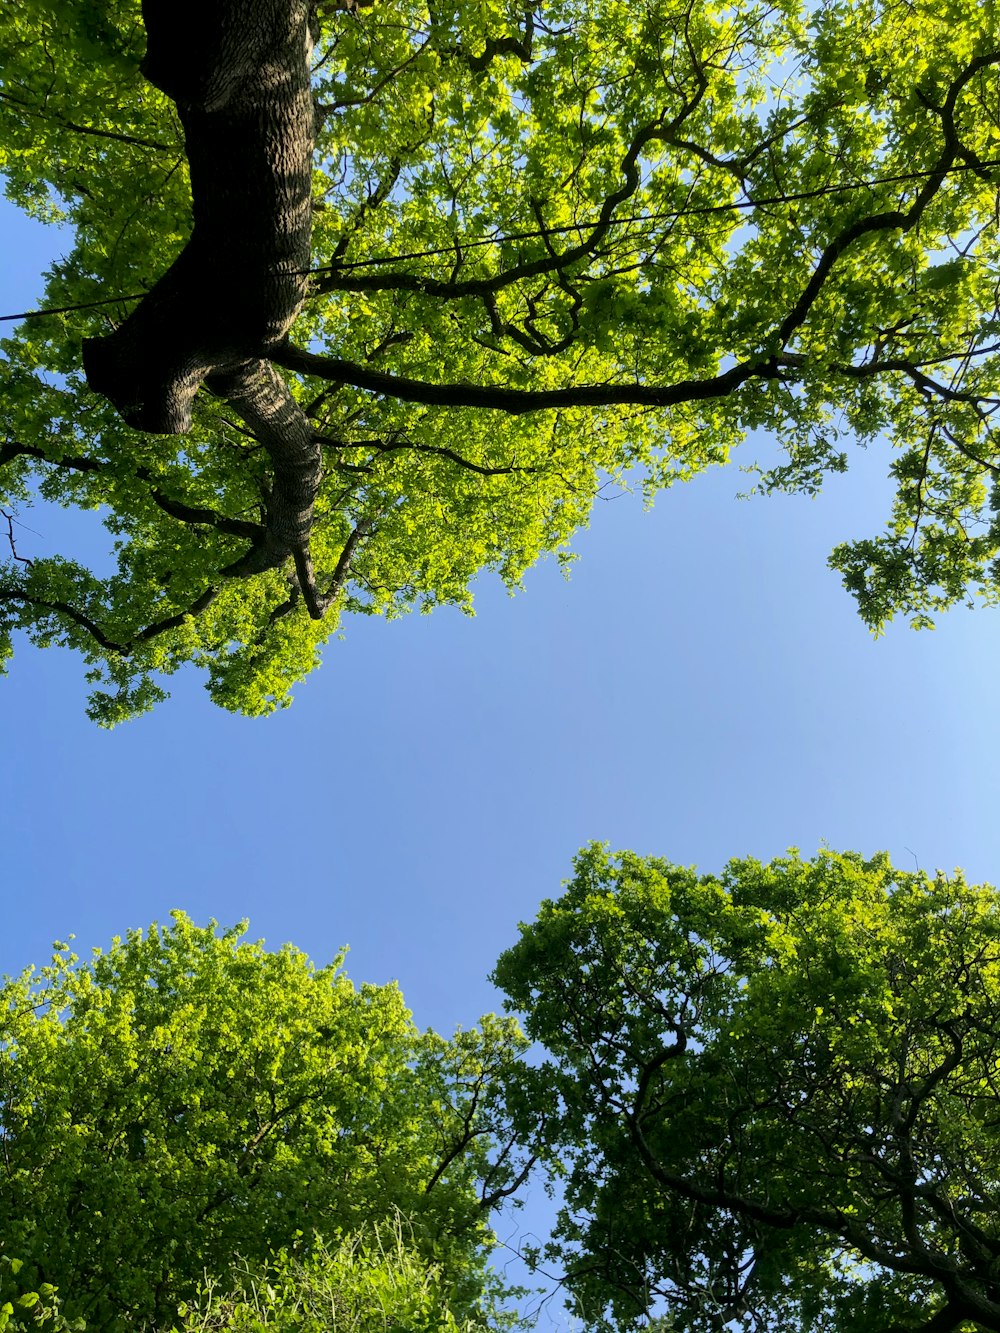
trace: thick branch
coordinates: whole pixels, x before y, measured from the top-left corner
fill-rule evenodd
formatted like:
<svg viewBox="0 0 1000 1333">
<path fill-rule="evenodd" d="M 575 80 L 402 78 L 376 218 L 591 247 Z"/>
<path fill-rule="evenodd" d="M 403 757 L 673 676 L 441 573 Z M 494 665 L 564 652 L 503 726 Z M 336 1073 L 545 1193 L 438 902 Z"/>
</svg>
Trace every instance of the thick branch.
<svg viewBox="0 0 1000 1333">
<path fill-rule="evenodd" d="M 287 343 L 271 354 L 271 360 L 289 370 L 337 383 L 350 385 L 385 397 L 440 406 L 481 408 L 516 415 L 568 407 L 646 406 L 663 407 L 726 396 L 753 378 L 775 379 L 784 377 L 773 358 L 744 362 L 721 374 L 701 380 L 684 380 L 668 385 L 623 384 L 581 385 L 549 390 L 522 390 L 472 383 L 438 384 L 375 371 L 350 361 L 318 355 Z"/>
<path fill-rule="evenodd" d="M 963 1311 L 949 1301 L 933 1315 L 918 1325 L 907 1325 L 893 1324 L 882 1333 L 953 1333 L 968 1318 L 968 1312 Z"/>
<path fill-rule="evenodd" d="M 137 646 L 180 626 L 188 617 L 197 615 L 207 608 L 219 593 L 215 587 L 208 587 L 189 607 L 159 621 L 153 622 L 138 631 L 127 642 L 119 642 L 109 637 L 92 618 L 68 602 L 34 596 L 25 589 L 9 588 L 0 588 L 0 601 L 18 602 L 62 615 L 87 632 L 102 650 L 120 656 L 129 656 Z"/>
<path fill-rule="evenodd" d="M 230 575 L 245 575 L 273 568 L 307 551 L 315 499 L 321 479 L 321 451 L 313 436 L 313 427 L 279 375 L 267 362 L 260 360 L 247 363 L 234 372 L 213 374 L 206 387 L 227 401 L 266 450 L 273 466 L 273 481 L 267 505 L 267 518 L 262 540 L 257 540 L 249 553 L 224 571 Z"/>
<path fill-rule="evenodd" d="M 109 399 L 131 426 L 154 433 L 182 433 L 190 427 L 192 398 L 209 374 L 237 372 L 281 341 L 302 306 L 310 254 L 312 120 L 307 0 L 231 0 L 212 6 L 196 5 L 194 0 L 145 0 L 143 11 L 149 45 L 143 67 L 148 79 L 176 101 L 185 133 L 192 188 L 194 230 L 184 250 L 129 317 L 113 334 L 84 342 L 84 364 L 91 387 Z"/>
<path fill-rule="evenodd" d="M 19 457 L 28 457 L 48 463 L 54 466 L 64 466 L 76 471 L 99 471 L 102 465 L 96 460 L 81 456 L 66 455 L 58 459 L 51 458 L 45 450 L 37 446 L 26 445 L 16 441 L 9 441 L 0 448 L 0 468 Z"/>
<path fill-rule="evenodd" d="M 128 655 L 132 646 L 122 644 L 108 637 L 90 617 L 67 602 L 37 597 L 22 589 L 0 587 L 0 602 L 4 601 L 15 602 L 62 614 L 88 633 L 103 650 L 120 655 Z"/>
<path fill-rule="evenodd" d="M 848 378 L 867 379 L 889 374 L 901 374 L 907 377 L 926 395 L 938 397 L 945 401 L 965 403 L 985 412 L 987 408 L 1000 407 L 1000 398 L 959 389 L 941 383 L 925 373 L 921 368 L 921 364 L 937 364 L 954 360 L 956 355 L 945 355 L 936 358 L 931 362 L 914 363 L 904 358 L 896 357 L 877 357 L 860 364 L 835 362 L 830 365 L 831 371 Z M 786 355 L 780 358 L 780 365 L 792 368 L 804 367 L 807 363 L 807 357 Z M 995 345 L 975 352 L 976 356 L 999 350 Z"/>
<path fill-rule="evenodd" d="M 315 619 L 321 618 L 329 606 L 333 604 L 339 596 L 348 577 L 356 550 L 361 541 L 372 531 L 374 524 L 372 520 L 362 520 L 351 532 L 343 548 L 330 583 L 325 593 L 320 597 L 313 588 L 314 602 L 307 602 L 311 617 Z"/>
<path fill-rule="evenodd" d="M 752 1198 L 719 1178 L 714 1185 L 666 1170 L 645 1138 L 644 1123 L 649 1115 L 646 1105 L 653 1078 L 662 1065 L 681 1052 L 682 1046 L 667 1047 L 643 1069 L 638 1081 L 633 1104 L 626 1118 L 630 1136 L 648 1174 L 666 1191 L 716 1209 L 723 1208 L 739 1219 L 780 1231 L 816 1229 L 842 1240 L 862 1257 L 890 1271 L 926 1277 L 939 1283 L 946 1299 L 946 1306 L 921 1327 L 918 1333 L 944 1333 L 970 1317 L 990 1329 L 1000 1330 L 1000 1306 L 983 1292 L 980 1279 L 952 1254 L 933 1251 L 907 1234 L 906 1245 L 895 1247 L 878 1239 L 860 1217 L 834 1209 L 805 1204 L 776 1205 L 766 1198 Z"/>
<path fill-rule="evenodd" d="M 450 300 L 472 297 L 488 297 L 509 286 L 530 277 L 562 272 L 583 260 L 592 258 L 616 221 L 615 211 L 637 192 L 643 180 L 637 162 L 649 144 L 665 139 L 691 115 L 701 100 L 702 88 L 668 125 L 657 119 L 636 132 L 621 161 L 622 184 L 604 200 L 597 218 L 589 224 L 590 236 L 558 253 L 548 243 L 549 237 L 574 228 L 558 227 L 550 229 L 542 225 L 534 235 L 546 240 L 548 253 L 534 260 L 527 260 L 490 276 L 459 281 L 454 274 L 448 279 L 398 272 L 381 275 L 349 276 L 334 263 L 328 276 L 314 279 L 313 295 L 333 291 L 353 291 L 406 290 Z"/>
<path fill-rule="evenodd" d="M 631 1138 L 647 1171 L 660 1186 L 685 1198 L 716 1208 L 723 1207 L 736 1216 L 777 1230 L 786 1231 L 801 1227 L 814 1227 L 845 1240 L 867 1258 L 894 1271 L 924 1275 L 924 1264 L 896 1253 L 872 1241 L 854 1219 L 836 1210 L 807 1206 L 777 1206 L 765 1200 L 751 1198 L 719 1185 L 710 1185 L 666 1170 L 651 1149 L 643 1129 L 646 1112 L 645 1104 L 654 1074 L 663 1063 L 677 1052 L 677 1046 L 667 1048 L 642 1071 L 632 1109 L 628 1116 L 628 1126 Z"/>
<path fill-rule="evenodd" d="M 149 493 L 151 498 L 158 507 L 175 519 L 191 525 L 213 527 L 220 532 L 256 541 L 262 536 L 263 530 L 260 525 L 243 520 L 232 519 L 220 514 L 216 511 L 202 506 L 193 506 L 169 497 L 154 486 Z M 151 481 L 151 476 L 145 468 L 139 468 L 136 474 L 144 480 Z"/>
</svg>

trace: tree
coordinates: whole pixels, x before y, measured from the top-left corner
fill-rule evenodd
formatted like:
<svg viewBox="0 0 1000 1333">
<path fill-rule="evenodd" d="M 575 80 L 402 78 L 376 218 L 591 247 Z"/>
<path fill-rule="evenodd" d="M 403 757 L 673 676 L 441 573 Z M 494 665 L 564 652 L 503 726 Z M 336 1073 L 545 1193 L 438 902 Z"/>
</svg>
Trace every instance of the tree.
<svg viewBox="0 0 1000 1333">
<path fill-rule="evenodd" d="M 609 481 L 656 490 L 725 460 L 750 428 L 779 436 L 784 460 L 761 469 L 760 487 L 815 491 L 826 473 L 847 467 L 841 437 L 890 441 L 898 495 L 884 535 L 839 547 L 832 558 L 874 629 L 898 611 L 920 624 L 955 601 L 998 598 L 997 311 L 998 27 L 996 6 L 847 0 L 714 7 L 701 0 L 574 0 L 318 5 L 307 66 L 305 0 L 218 0 L 210 7 L 146 0 L 147 55 L 136 0 L 25 0 L 0 20 L 2 167 L 11 197 L 38 216 L 72 223 L 75 245 L 49 275 L 44 317 L 24 321 L 4 345 L 0 470 L 11 551 L 0 588 L 4 630 L 79 649 L 96 680 L 93 715 L 109 724 L 162 698 L 164 675 L 194 661 L 220 705 L 256 714 L 285 701 L 345 612 L 386 615 L 448 603 L 467 608 L 476 573 L 494 569 L 512 587 L 544 552 L 561 554 Z M 102 509 L 115 541 L 114 559 L 97 569 L 25 543 L 12 508 L 37 493 L 59 504 Z M 177 55 L 197 46 L 196 71 Z"/>
<path fill-rule="evenodd" d="M 1000 1329 L 1000 1122 L 997 1051 L 1000 1022 L 1000 896 L 992 886 L 895 869 L 887 858 L 825 852 L 814 859 L 733 860 L 719 877 L 592 845 L 577 858 L 575 875 L 560 898 L 547 902 L 498 963 L 495 977 L 543 1052 L 536 1067 L 524 1069 L 508 1094 L 513 1123 L 547 1158 L 566 1193 L 549 1255 L 565 1264 L 566 1282 L 588 1323 L 618 1329 L 641 1326 L 650 1310 L 684 1333 L 745 1329 L 781 1333 L 935 1333 Z"/>
<path fill-rule="evenodd" d="M 416 1030 L 395 986 L 353 986 L 336 962 L 319 970 L 291 946 L 272 953 L 240 940 L 241 927 L 217 934 L 177 913 L 170 927 L 131 932 L 84 966 L 60 944 L 51 966 L 5 983 L 0 1000 L 0 1231 L 6 1251 L 25 1263 L 33 1283 L 55 1286 L 67 1318 L 83 1317 L 91 1330 L 172 1324 L 180 1302 L 193 1297 L 207 1270 L 224 1296 L 237 1261 L 259 1273 L 284 1247 L 290 1261 L 305 1263 L 323 1236 L 370 1234 L 405 1216 L 411 1264 L 423 1262 L 455 1319 L 473 1318 L 488 1295 L 489 1211 L 517 1181 L 507 1153 L 496 1152 L 488 1115 L 479 1110 L 482 1084 L 520 1049 L 515 1025 L 493 1017 L 451 1041 Z"/>
</svg>

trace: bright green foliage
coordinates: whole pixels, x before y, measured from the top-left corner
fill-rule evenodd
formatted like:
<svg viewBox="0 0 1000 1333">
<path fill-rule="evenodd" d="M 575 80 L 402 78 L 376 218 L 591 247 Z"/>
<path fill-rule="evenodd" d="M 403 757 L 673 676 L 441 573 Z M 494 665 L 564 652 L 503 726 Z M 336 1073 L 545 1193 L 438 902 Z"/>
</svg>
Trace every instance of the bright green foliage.
<svg viewBox="0 0 1000 1333">
<path fill-rule="evenodd" d="M 643 1326 L 646 1309 L 665 1313 L 676 1331 L 766 1330 L 770 1333 L 943 1333 L 1000 1327 L 1000 896 L 991 886 L 895 870 L 887 858 L 825 852 L 807 863 L 793 853 L 774 862 L 732 861 L 719 877 L 593 846 L 578 856 L 575 876 L 500 959 L 495 976 L 546 1057 L 512 1084 L 509 1102 L 514 1125 L 545 1154 L 565 1189 L 565 1203 L 548 1257 L 565 1265 L 570 1289 L 587 1324 L 618 1329 Z"/>
<path fill-rule="evenodd" d="M 435 1283 L 458 1318 L 479 1308 L 490 1242 L 486 1203 L 508 1183 L 503 1161 L 489 1163 L 490 1127 L 476 1112 L 476 1092 L 487 1072 L 512 1059 L 519 1042 L 513 1022 L 494 1019 L 451 1043 L 415 1028 L 395 986 L 353 986 L 336 963 L 319 970 L 291 946 L 274 953 L 240 940 L 240 927 L 217 934 L 176 913 L 171 926 L 130 933 L 84 965 L 60 945 L 51 966 L 5 983 L 0 1011 L 0 1232 L 7 1247 L 58 1288 L 68 1315 L 84 1317 L 91 1330 L 169 1322 L 208 1271 L 226 1291 L 228 1269 L 237 1257 L 259 1269 L 283 1246 L 298 1258 L 308 1254 L 313 1238 L 377 1227 L 400 1212 L 408 1218 L 414 1255 L 435 1266 Z"/>
<path fill-rule="evenodd" d="M 53 1285 L 42 1282 L 33 1286 L 22 1260 L 0 1253 L 0 1333 L 84 1333 L 85 1326 L 82 1320 L 68 1321 L 62 1312 L 61 1302 Z"/>
<path fill-rule="evenodd" d="M 223 1292 L 211 1281 L 181 1312 L 182 1333 L 211 1333 L 222 1328 L 238 1333 L 381 1333 L 486 1333 L 487 1328 L 511 1328 L 515 1322 L 509 1314 L 493 1312 L 488 1324 L 477 1319 L 458 1319 L 448 1306 L 449 1288 L 440 1267 L 427 1264 L 415 1251 L 406 1225 L 398 1218 L 359 1235 L 346 1237 L 333 1248 L 318 1240 L 304 1261 L 282 1251 L 262 1273 L 245 1264 L 236 1267 L 230 1290 Z"/>
<path fill-rule="evenodd" d="M 311 544 L 318 577 L 342 590 L 323 620 L 311 622 L 282 570 L 242 579 L 219 576 L 246 545 L 218 522 L 257 518 L 268 478 L 265 452 L 206 394 L 190 437 L 149 439 L 131 431 L 82 384 L 79 343 L 130 308 L 126 301 L 25 322 L 7 342 L 0 370 L 0 501 L 14 507 L 37 490 L 58 504 L 101 510 L 117 544 L 116 570 L 92 570 L 23 536 L 0 586 L 5 629 L 81 650 L 95 673 L 94 716 L 110 724 L 162 698 L 162 677 L 189 661 L 204 668 L 212 696 L 225 707 L 256 714 L 282 704 L 344 612 L 386 615 L 448 603 L 470 608 L 470 580 L 494 569 L 512 587 L 544 552 L 564 553 L 604 483 L 640 480 L 649 493 L 725 460 L 751 427 L 780 439 L 785 461 L 762 472 L 761 486 L 815 491 L 826 473 L 846 467 L 845 442 L 889 439 L 898 494 L 884 535 L 838 548 L 833 559 L 873 629 L 899 611 L 918 622 L 973 594 L 996 601 L 1000 542 L 998 458 L 990 424 L 999 401 L 996 197 L 1000 156 L 1000 7 L 975 0 L 786 0 L 719 6 L 700 0 L 378 1 L 357 18 L 321 4 L 314 73 L 319 129 L 315 177 L 314 288 L 291 341 L 321 354 L 308 375 L 289 375 L 323 442 L 325 473 Z M 137 73 L 144 42 L 137 0 L 20 0 L 0 16 L 0 162 L 11 196 L 39 217 L 69 219 L 77 241 L 49 276 L 47 307 L 141 294 L 178 251 L 190 227 L 186 167 L 172 106 Z"/>
</svg>

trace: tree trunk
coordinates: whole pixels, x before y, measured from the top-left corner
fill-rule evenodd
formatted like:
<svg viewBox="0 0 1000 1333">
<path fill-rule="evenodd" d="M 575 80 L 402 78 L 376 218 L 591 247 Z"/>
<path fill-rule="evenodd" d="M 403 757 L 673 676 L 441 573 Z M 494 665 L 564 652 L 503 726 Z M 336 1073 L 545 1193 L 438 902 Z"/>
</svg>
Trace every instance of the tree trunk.
<svg viewBox="0 0 1000 1333">
<path fill-rule="evenodd" d="M 312 138 L 307 0 L 174 0 L 144 0 L 148 44 L 143 73 L 176 101 L 185 133 L 193 201 L 194 228 L 185 249 L 132 314 L 112 335 L 84 342 L 84 363 L 91 388 L 109 398 L 130 425 L 152 433 L 181 433 L 189 428 L 191 403 L 199 386 L 212 371 L 232 371 L 276 347 L 287 333 L 304 300 L 310 257 L 310 198 Z"/>
<path fill-rule="evenodd" d="M 304 301 L 310 264 L 311 184 L 313 128 L 307 0 L 143 0 L 148 50 L 141 69 L 150 81 L 175 100 L 184 129 L 193 201 L 193 231 L 183 251 L 124 323 L 108 336 L 85 340 L 82 358 L 90 387 L 110 400 L 129 425 L 150 433 L 178 434 L 190 429 L 193 398 L 206 379 L 256 431 L 274 466 L 265 541 L 226 572 L 243 575 L 276 566 L 294 555 L 300 579 L 309 571 L 308 538 L 320 475 L 320 451 L 301 408 L 265 358 L 281 344 Z M 303 587 L 313 615 L 319 609 Z"/>
</svg>

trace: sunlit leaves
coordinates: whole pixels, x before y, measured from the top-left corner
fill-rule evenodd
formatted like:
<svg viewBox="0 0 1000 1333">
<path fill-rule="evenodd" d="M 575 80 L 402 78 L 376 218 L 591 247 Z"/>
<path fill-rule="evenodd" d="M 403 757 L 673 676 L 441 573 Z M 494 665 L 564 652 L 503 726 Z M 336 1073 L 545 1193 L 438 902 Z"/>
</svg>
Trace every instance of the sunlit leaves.
<svg viewBox="0 0 1000 1333">
<path fill-rule="evenodd" d="M 49 607 L 9 598 L 25 579 L 14 563 L 3 577 L 5 627 L 78 648 L 100 677 L 93 715 L 107 723 L 149 704 L 172 669 L 197 662 L 220 705 L 254 715 L 288 702 L 291 685 L 313 667 L 342 613 L 390 615 L 447 604 L 469 609 L 473 579 L 490 569 L 512 587 L 541 555 L 565 552 L 608 475 L 652 491 L 727 459 L 751 428 L 772 434 L 785 455 L 761 477 L 761 488 L 818 489 L 826 473 L 845 469 L 853 438 L 897 448 L 898 500 L 884 532 L 833 555 L 871 628 L 902 612 L 921 624 L 957 601 L 995 598 L 1000 536 L 990 498 L 999 465 L 992 424 L 998 404 L 996 165 L 1000 158 L 997 7 L 961 0 L 946 6 L 861 0 L 722 6 L 686 0 L 549 0 L 538 6 L 507 0 L 409 0 L 348 13 L 318 5 L 314 73 L 317 128 L 312 289 L 292 340 L 360 368 L 423 381 L 530 391 L 590 385 L 693 386 L 675 406 L 564 407 L 525 414 L 406 401 L 405 394 L 291 377 L 323 443 L 324 473 L 311 540 L 318 587 L 337 588 L 323 621 L 310 621 L 290 570 L 235 581 L 223 573 L 247 547 L 244 533 L 178 516 L 177 505 L 251 525 L 267 510 L 268 456 L 216 399 L 202 394 L 191 437 L 149 440 L 127 429 L 80 381 L 79 343 L 121 317 L 182 247 L 191 222 L 183 146 L 172 105 L 140 78 L 141 16 L 133 0 L 62 6 L 39 0 L 4 10 L 1 162 L 11 196 L 40 216 L 66 216 L 75 229 L 49 279 L 47 306 L 116 301 L 27 323 L 7 342 L 2 439 L 37 451 L 3 458 L 3 494 L 23 504 L 34 486 L 61 504 L 102 509 L 117 542 L 118 574 L 97 581 L 40 549 L 36 584 L 55 579 Z M 108 642 L 54 603 L 75 599 Z M 703 386 L 739 365 L 747 376 L 702 394 Z"/>
<path fill-rule="evenodd" d="M 241 940 L 241 927 L 218 933 L 176 913 L 170 927 L 131 932 L 85 965 L 60 944 L 50 966 L 5 983 L 0 1009 L 0 1125 L 4 1166 L 0 1189 L 0 1232 L 12 1252 L 35 1264 L 59 1287 L 66 1311 L 96 1329 L 173 1319 L 178 1301 L 192 1295 L 207 1269 L 224 1286 L 236 1257 L 261 1268 L 280 1247 L 306 1256 L 314 1237 L 393 1223 L 400 1212 L 407 1217 L 414 1259 L 432 1261 L 457 1317 L 476 1311 L 491 1239 L 479 1195 L 480 1180 L 506 1181 L 508 1166 L 491 1162 L 493 1131 L 472 1097 L 476 1083 L 511 1060 L 521 1044 L 515 1025 L 492 1019 L 451 1042 L 415 1028 L 395 986 L 352 985 L 336 961 L 321 969 L 289 946 L 275 953 Z"/>
<path fill-rule="evenodd" d="M 184 1333 L 213 1333 L 221 1324 L 237 1333 L 330 1333 L 330 1329 L 354 1333 L 478 1333 L 518 1326 L 514 1316 L 506 1312 L 490 1311 L 490 1317 L 461 1318 L 454 1313 L 448 1281 L 439 1265 L 429 1264 L 417 1253 L 406 1221 L 397 1215 L 329 1245 L 319 1240 L 305 1259 L 282 1250 L 265 1266 L 238 1259 L 229 1285 L 209 1276 L 195 1299 L 182 1305 L 179 1324 Z"/>
</svg>

